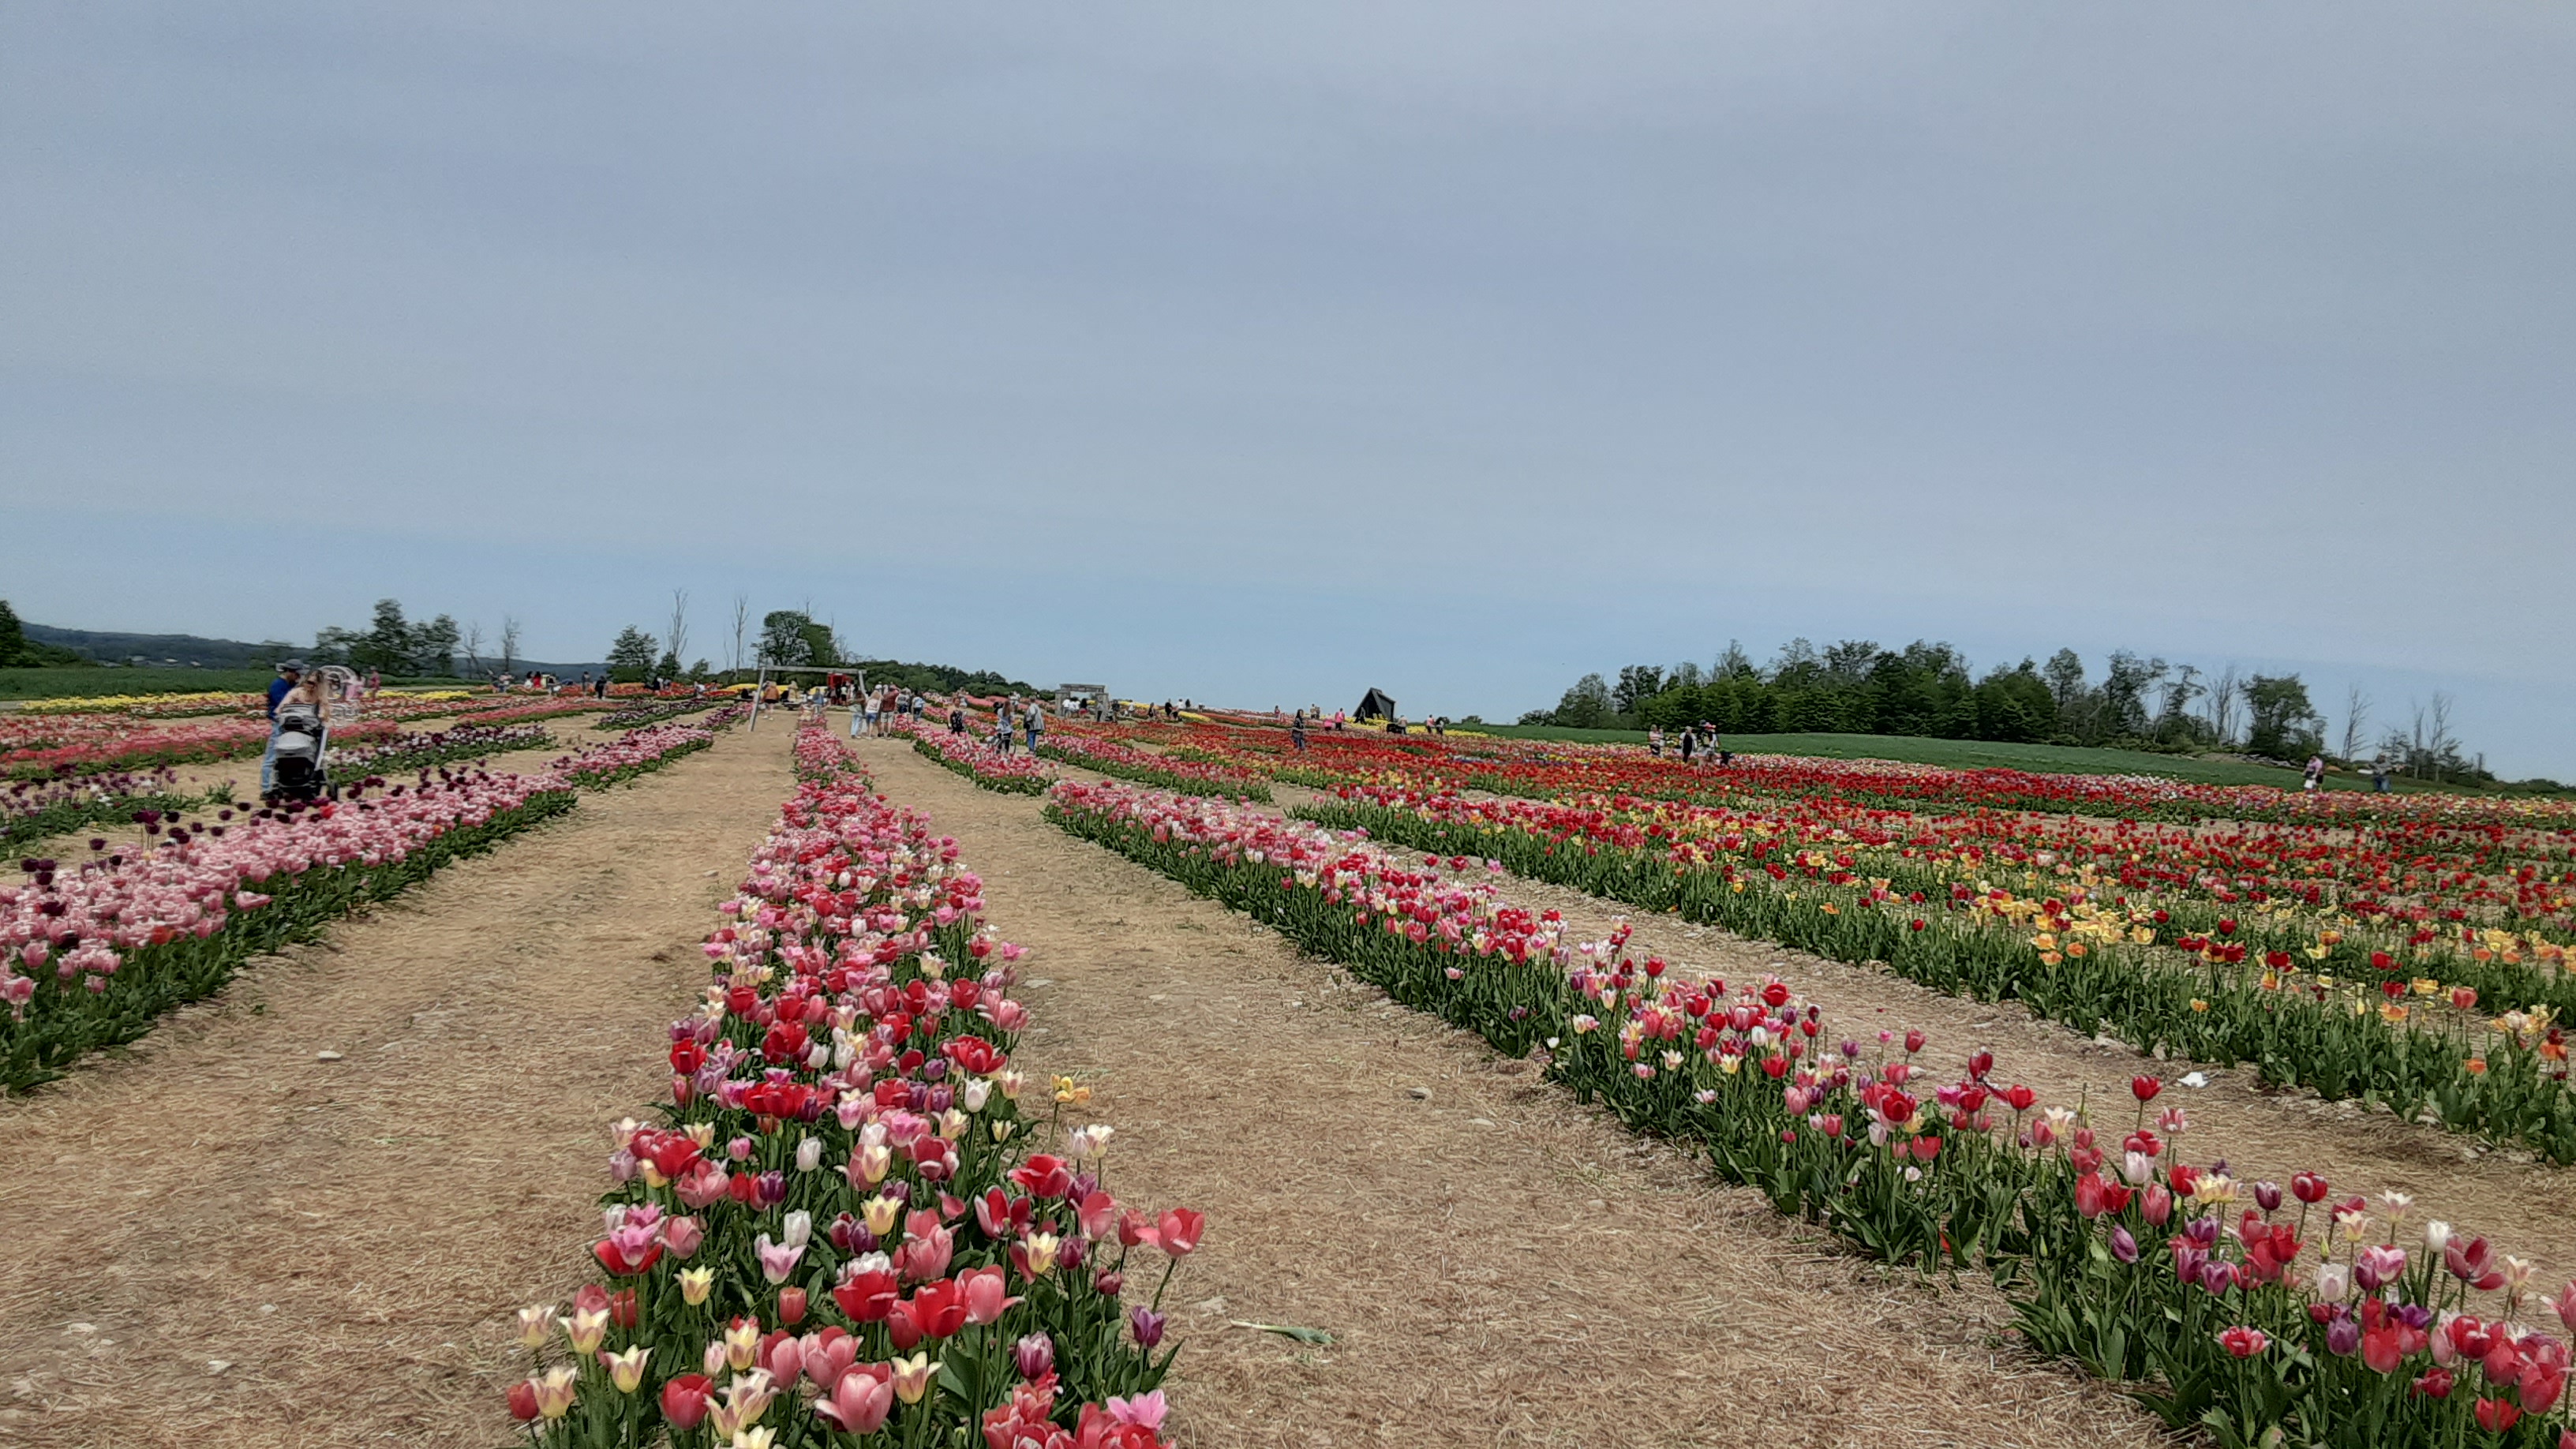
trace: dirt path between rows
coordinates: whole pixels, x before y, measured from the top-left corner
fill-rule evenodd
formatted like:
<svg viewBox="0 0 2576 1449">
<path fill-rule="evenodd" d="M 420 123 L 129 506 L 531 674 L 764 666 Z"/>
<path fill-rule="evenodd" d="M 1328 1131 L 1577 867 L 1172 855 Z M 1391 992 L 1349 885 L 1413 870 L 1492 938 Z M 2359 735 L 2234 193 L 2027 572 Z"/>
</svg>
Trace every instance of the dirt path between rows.
<svg viewBox="0 0 2576 1449">
<path fill-rule="evenodd" d="M 338 925 L 326 942 L 255 963 L 214 1000 L 176 1013 L 121 1060 L 89 1064 L 31 1097 L 0 1103 L 0 1137 L 13 1147 L 14 1168 L 1 1183 L 0 1443 L 142 1446 L 500 1445 L 510 1437 L 501 1394 L 525 1369 L 512 1340 L 517 1306 L 567 1294 L 582 1277 L 608 1145 L 606 1123 L 634 1112 L 665 1088 L 655 1046 L 705 978 L 696 945 L 791 787 L 784 731 L 739 734 L 629 786 L 586 796 L 573 814 L 444 872 L 369 918 Z"/>
<path fill-rule="evenodd" d="M 2179 1105 L 2191 1123 L 2181 1142 L 2187 1161 L 2222 1159 L 2240 1180 L 2285 1183 L 2300 1169 L 2325 1173 L 2338 1197 L 2394 1189 L 2414 1196 L 2413 1219 L 2440 1218 L 2540 1265 L 2540 1281 L 2552 1290 L 2576 1270 L 2576 1170 L 2548 1167 L 2521 1150 L 2494 1150 L 2477 1138 L 2363 1109 L 2358 1102 L 2327 1103 L 2308 1090 L 2261 1088 L 2251 1067 L 2202 1071 L 2209 1085 L 2195 1089 L 2178 1084 L 2192 1065 L 2148 1059 L 2119 1042 L 2087 1038 L 2032 1015 L 2018 1002 L 1989 1004 L 1939 993 L 1892 974 L 1797 952 L 1524 877 L 1501 878 L 1507 896 L 1533 909 L 1557 909 L 1581 939 L 1604 938 L 1621 918 L 1632 923 L 1631 956 L 1661 955 L 1682 974 L 1757 981 L 1769 972 L 1824 1009 L 1828 1029 L 1861 1039 L 1874 1053 L 1876 1032 L 1922 1027 L 1930 1036 L 1924 1056 L 1947 1081 L 1970 1052 L 1984 1046 L 1997 1054 L 1996 1081 L 2029 1084 L 2048 1103 L 2072 1106 L 2089 1097 L 2101 1120 L 2125 1133 L 2136 1116 L 2131 1077 L 2153 1072 L 2169 1082 L 2151 1111 Z M 1282 811 L 1324 797 L 1316 791 L 1273 785 Z"/>
<path fill-rule="evenodd" d="M 1716 1188 L 1685 1160 L 1648 1145 L 1468 1037 L 1351 984 L 1242 917 L 1043 822 L 1038 800 L 983 792 L 890 739 L 859 742 L 880 787 L 958 839 L 1001 935 L 1035 949 L 1022 971 L 1037 1024 L 1022 1048 L 1027 1065 L 1091 1082 L 1090 1117 L 1117 1126 L 1111 1185 L 1128 1198 L 1207 1211 L 1209 1234 L 1166 1305 L 1185 1346 L 1174 1377 L 1175 1425 L 1191 1449 L 1350 1445 L 1669 1446 L 1764 1444 L 2115 1446 L 2153 1443 L 2147 1420 L 2102 1387 L 1999 1351 L 1997 1297 L 1978 1285 L 1936 1295 L 1852 1258 L 1774 1215 L 1758 1194 Z M 1336 1341 L 1321 1349 L 1229 1325 L 1239 1320 L 1324 1328 Z"/>
</svg>

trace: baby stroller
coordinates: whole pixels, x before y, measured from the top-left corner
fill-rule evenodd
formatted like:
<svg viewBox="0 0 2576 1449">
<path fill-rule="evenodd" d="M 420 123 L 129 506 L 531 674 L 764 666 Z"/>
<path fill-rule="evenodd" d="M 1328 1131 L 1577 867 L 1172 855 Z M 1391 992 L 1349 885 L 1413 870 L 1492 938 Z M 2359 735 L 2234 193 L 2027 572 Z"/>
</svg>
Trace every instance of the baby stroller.
<svg viewBox="0 0 2576 1449">
<path fill-rule="evenodd" d="M 321 798 L 327 787 L 326 759 L 329 725 L 322 712 L 308 705 L 281 706 L 277 718 L 271 801 L 313 801 Z"/>
<path fill-rule="evenodd" d="M 271 801 L 316 801 L 329 792 L 328 767 L 329 738 L 335 725 L 354 723 L 358 717 L 360 690 L 355 673 L 338 666 L 324 666 L 320 672 L 326 704 L 319 709 L 303 703 L 282 704 L 278 712 Z"/>
</svg>

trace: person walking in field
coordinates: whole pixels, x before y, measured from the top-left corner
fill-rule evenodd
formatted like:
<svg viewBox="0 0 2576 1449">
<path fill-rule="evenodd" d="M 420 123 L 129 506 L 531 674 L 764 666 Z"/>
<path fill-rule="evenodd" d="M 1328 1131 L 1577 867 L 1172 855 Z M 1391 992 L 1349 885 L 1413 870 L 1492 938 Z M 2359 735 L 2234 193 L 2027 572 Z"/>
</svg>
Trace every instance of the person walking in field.
<svg viewBox="0 0 2576 1449">
<path fill-rule="evenodd" d="M 1664 736 L 1660 726 L 1651 726 L 1647 732 L 1647 744 L 1651 757 L 1660 759 L 1663 753 Z"/>
<path fill-rule="evenodd" d="M 260 788 L 263 799 L 273 791 L 278 730 L 277 717 L 280 703 L 299 686 L 306 668 L 302 660 L 290 659 L 276 665 L 277 675 L 268 686 L 266 698 L 266 715 L 269 725 L 269 740 L 261 761 Z"/>
<path fill-rule="evenodd" d="M 1031 699 L 1024 710 L 1023 720 L 1027 750 L 1034 755 L 1044 726 L 1043 706 L 1039 700 Z"/>
<path fill-rule="evenodd" d="M 1293 749 L 1302 755 L 1307 749 L 1307 744 L 1305 728 L 1305 716 L 1301 710 L 1293 719 L 1290 726 L 1290 739 Z"/>
<path fill-rule="evenodd" d="M 2325 769 L 2325 764 L 2320 753 L 2313 754 L 2305 766 L 2303 789 L 2303 793 L 2315 793 L 2320 787 L 2321 779 Z"/>
<path fill-rule="evenodd" d="M 948 730 L 952 735 L 963 736 L 966 732 L 966 716 L 961 706 L 952 700 L 949 716 Z"/>
</svg>

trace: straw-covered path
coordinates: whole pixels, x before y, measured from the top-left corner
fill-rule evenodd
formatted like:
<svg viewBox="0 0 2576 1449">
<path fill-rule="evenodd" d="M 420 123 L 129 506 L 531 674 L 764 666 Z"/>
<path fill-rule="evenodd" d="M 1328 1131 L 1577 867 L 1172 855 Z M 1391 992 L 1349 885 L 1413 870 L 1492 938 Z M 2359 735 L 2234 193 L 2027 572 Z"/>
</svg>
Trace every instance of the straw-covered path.
<svg viewBox="0 0 2576 1449">
<path fill-rule="evenodd" d="M 891 798 L 926 811 L 984 879 L 990 919 L 1003 937 L 1035 948 L 1022 973 L 1035 1022 L 1022 1062 L 1090 1084 L 1086 1118 L 1116 1125 L 1111 1184 L 1124 1198 L 1204 1209 L 1209 1231 L 1165 1303 L 1183 1347 L 1173 1385 L 1176 1429 L 1192 1449 L 1374 1445 L 1654 1446 L 1767 1444 L 2112 1446 L 2152 1442 L 2147 1420 L 2104 1388 L 2017 1360 L 1999 1344 L 1995 1295 L 1973 1285 L 1939 1294 L 1855 1260 L 1778 1218 L 1757 1194 L 1723 1189 L 1469 1038 L 1354 986 L 1238 915 L 1043 822 L 1039 800 L 983 792 L 894 741 L 867 742 L 864 759 Z M 1309 1326 L 1332 1334 L 1330 1347 L 1307 1346 L 1239 1323 Z"/>
<path fill-rule="evenodd" d="M 510 1340 L 517 1305 L 566 1295 L 584 1278 L 613 1119 L 635 1113 L 667 1087 L 656 1044 L 705 979 L 697 945 L 791 786 L 784 729 L 722 736 L 712 749 L 584 801 L 569 815 L 443 872 L 369 918 L 335 926 L 326 942 L 253 964 L 216 998 L 173 1015 L 121 1060 L 97 1062 L 0 1109 L 11 1165 L 0 1188 L 0 1444 L 187 1446 L 501 1445 L 510 1435 L 501 1395 L 526 1367 Z"/>
</svg>

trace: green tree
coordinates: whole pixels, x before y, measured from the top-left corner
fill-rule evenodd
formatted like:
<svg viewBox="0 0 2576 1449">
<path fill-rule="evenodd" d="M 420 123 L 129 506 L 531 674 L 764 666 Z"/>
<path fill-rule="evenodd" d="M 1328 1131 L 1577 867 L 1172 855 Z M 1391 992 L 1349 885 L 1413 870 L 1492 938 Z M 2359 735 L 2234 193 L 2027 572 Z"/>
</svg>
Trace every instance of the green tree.
<svg viewBox="0 0 2576 1449">
<path fill-rule="evenodd" d="M 93 662 L 71 649 L 27 639 L 22 623 L 7 600 L 0 600 L 0 667 L 84 666 Z"/>
<path fill-rule="evenodd" d="M 1554 724 L 1570 728 L 1601 728 L 1609 724 L 1613 713 L 1611 692 L 1607 683 L 1599 673 L 1584 675 L 1573 687 L 1567 690 L 1554 714 Z"/>
<path fill-rule="evenodd" d="M 836 667 L 843 663 L 838 638 L 828 625 L 816 623 L 809 620 L 803 630 L 807 660 L 810 665 L 820 667 Z"/>
<path fill-rule="evenodd" d="M 376 601 L 371 627 L 347 647 L 349 666 L 359 670 L 373 669 L 389 674 L 412 673 L 413 631 L 399 602 L 391 597 Z"/>
<path fill-rule="evenodd" d="M 801 611 L 779 610 L 764 615 L 757 657 L 759 663 L 770 665 L 800 666 L 818 663 L 812 656 L 812 643 L 808 632 L 815 627 L 809 616 Z"/>
<path fill-rule="evenodd" d="M 2321 720 L 2309 699 L 2303 682 L 2297 674 L 2274 676 L 2252 675 L 2242 689 L 2250 719 L 2247 747 L 2251 753 L 2289 761 L 2312 753 L 2321 747 Z"/>
<path fill-rule="evenodd" d="M 418 626 L 412 632 L 410 652 L 412 672 L 427 675 L 449 676 L 456 673 L 455 657 L 461 635 L 459 627 L 451 615 L 442 613 L 429 622 Z"/>
<path fill-rule="evenodd" d="M 655 666 L 655 640 L 635 626 L 629 625 L 622 630 L 613 642 L 606 659 L 610 680 L 629 684 L 643 681 Z"/>
<path fill-rule="evenodd" d="M 1656 695 L 1664 688 L 1663 670 L 1659 667 L 1650 665 L 1630 665 L 1620 670 L 1617 684 L 1613 687 L 1611 697 L 1613 712 L 1623 716 L 1636 715 L 1642 702 Z"/>
</svg>

